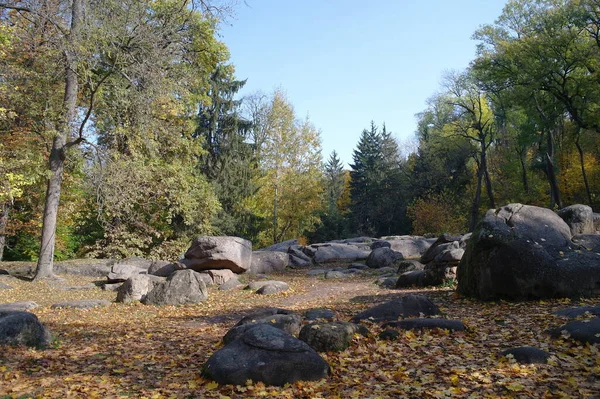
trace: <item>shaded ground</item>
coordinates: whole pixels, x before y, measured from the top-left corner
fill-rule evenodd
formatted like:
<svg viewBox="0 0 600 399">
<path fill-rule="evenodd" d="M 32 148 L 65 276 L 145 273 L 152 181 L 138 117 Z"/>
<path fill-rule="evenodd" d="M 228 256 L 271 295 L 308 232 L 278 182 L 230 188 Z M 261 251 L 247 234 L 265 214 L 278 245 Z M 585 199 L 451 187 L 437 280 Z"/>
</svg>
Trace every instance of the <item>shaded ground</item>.
<svg viewBox="0 0 600 399">
<path fill-rule="evenodd" d="M 600 398 L 600 346 L 581 345 L 568 339 L 552 340 L 543 331 L 564 323 L 564 319 L 551 315 L 553 311 L 570 306 L 596 304 L 598 300 L 575 301 L 565 300 L 519 303 L 496 302 L 484 303 L 457 297 L 452 290 L 385 290 L 373 285 L 374 277 L 354 277 L 342 280 L 325 280 L 321 277 L 307 277 L 305 271 L 291 271 L 270 276 L 290 283 L 291 291 L 270 296 L 260 296 L 248 291 L 220 291 L 211 289 L 208 300 L 199 305 L 175 307 L 113 304 L 106 308 L 90 310 L 50 309 L 52 303 L 76 299 L 114 299 L 116 294 L 95 289 L 80 291 L 64 291 L 45 283 L 35 283 L 14 279 L 0 281 L 13 286 L 13 290 L 0 290 L 0 303 L 30 300 L 42 305 L 32 311 L 47 325 L 55 337 L 52 347 L 46 350 L 4 348 L 0 354 L 0 397 L 101 398 L 241 398 L 265 396 L 287 398 L 442 398 L 446 397 L 497 398 Z M 397 341 L 380 341 L 376 337 L 380 330 L 377 325 L 368 325 L 373 333 L 370 338 L 356 337 L 352 347 L 343 352 L 322 354 L 332 367 L 332 374 L 328 380 L 298 383 L 287 387 L 266 387 L 260 383 L 241 386 L 219 386 L 200 377 L 201 366 L 219 346 L 220 338 L 245 314 L 262 307 L 275 306 L 302 311 L 316 307 L 325 307 L 337 311 L 341 320 L 347 320 L 358 311 L 409 292 L 417 292 L 429 296 L 449 318 L 462 320 L 468 326 L 468 332 L 450 334 L 444 331 L 402 333 Z M 522 366 L 496 356 L 505 348 L 523 345 L 536 346 L 553 354 L 549 364 Z M 83 286 L 95 279 L 64 276 L 70 285 Z"/>
</svg>

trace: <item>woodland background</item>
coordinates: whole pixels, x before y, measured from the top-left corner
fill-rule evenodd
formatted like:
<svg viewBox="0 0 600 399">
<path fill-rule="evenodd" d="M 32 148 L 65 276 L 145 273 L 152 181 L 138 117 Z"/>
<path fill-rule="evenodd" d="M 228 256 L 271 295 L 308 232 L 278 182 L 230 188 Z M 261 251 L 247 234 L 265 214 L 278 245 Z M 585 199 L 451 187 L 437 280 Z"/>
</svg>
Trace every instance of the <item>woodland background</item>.
<svg viewBox="0 0 600 399">
<path fill-rule="evenodd" d="M 119 258 L 133 256 L 168 259 L 179 257 L 196 234 L 234 235 L 250 239 L 257 248 L 294 237 L 316 243 L 356 235 L 377 236 L 468 232 L 485 210 L 513 202 L 558 208 L 579 202 L 600 208 L 600 0 L 510 0 L 496 22 L 473 32 L 479 44 L 476 57 L 465 71 L 450 71 L 418 117 L 414 141 L 400 144 L 386 127 L 366 120 L 349 169 L 345 170 L 335 151 L 322 158 L 319 129 L 308 119 L 297 115 L 283 88 L 239 98 L 236 94 L 246 81 L 236 75 L 226 47 L 218 38 L 219 23 L 232 12 L 229 5 L 177 0 L 136 1 L 132 0 L 27 0 L 0 4 L 0 260 L 36 260 L 40 253 L 40 241 L 48 181 L 58 181 L 60 199 L 53 257 L 57 260 L 83 256 Z"/>
</svg>

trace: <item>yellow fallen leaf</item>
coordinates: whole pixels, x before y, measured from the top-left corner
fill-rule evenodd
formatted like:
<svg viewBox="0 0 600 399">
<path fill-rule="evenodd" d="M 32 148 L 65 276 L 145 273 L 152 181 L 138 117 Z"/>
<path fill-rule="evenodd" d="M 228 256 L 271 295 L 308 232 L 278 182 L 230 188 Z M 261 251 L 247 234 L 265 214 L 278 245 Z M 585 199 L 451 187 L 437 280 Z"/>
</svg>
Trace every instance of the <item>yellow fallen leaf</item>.
<svg viewBox="0 0 600 399">
<path fill-rule="evenodd" d="M 205 387 L 208 390 L 212 390 L 218 387 L 219 384 L 216 382 L 212 381 L 208 383 L 207 383 Z"/>
</svg>

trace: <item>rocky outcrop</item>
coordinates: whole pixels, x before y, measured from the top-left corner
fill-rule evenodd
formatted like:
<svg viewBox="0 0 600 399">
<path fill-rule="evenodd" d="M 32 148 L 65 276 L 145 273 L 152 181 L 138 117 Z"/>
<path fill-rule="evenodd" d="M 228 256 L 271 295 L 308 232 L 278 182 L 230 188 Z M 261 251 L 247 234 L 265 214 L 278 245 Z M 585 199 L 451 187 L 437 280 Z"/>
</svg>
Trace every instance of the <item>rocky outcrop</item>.
<svg viewBox="0 0 600 399">
<path fill-rule="evenodd" d="M 569 227 L 572 235 L 585 234 L 591 234 L 595 233 L 594 218 L 592 208 L 586 205 L 576 204 L 560 209 L 557 213 L 567 224 Z"/>
<path fill-rule="evenodd" d="M 353 262 L 351 261 L 366 259 L 370 253 L 370 249 L 362 249 L 358 246 L 353 244 L 339 243 L 335 243 L 314 244 L 309 246 L 303 247 L 303 252 L 310 257 L 317 263 L 346 262 Z"/>
<path fill-rule="evenodd" d="M 487 300 L 502 298 L 514 300 L 563 297 L 592 296 L 600 294 L 600 254 L 595 251 L 583 249 L 572 240 L 571 229 L 557 214 L 548 209 L 518 204 L 511 204 L 504 207 L 489 211 L 476 227 L 458 269 L 458 291 L 465 295 Z"/>
<path fill-rule="evenodd" d="M 369 255 L 366 260 L 366 265 L 371 268 L 393 267 L 397 268 L 400 263 L 404 258 L 402 254 L 393 250 L 388 247 L 379 247 L 381 248 L 374 249 Z"/>
<path fill-rule="evenodd" d="M 403 259 L 418 259 L 425 253 L 435 240 L 429 239 L 419 236 L 393 236 L 391 237 L 384 237 L 381 239 L 374 242 L 371 246 L 372 250 L 383 247 L 387 247 L 403 255 Z"/>
<path fill-rule="evenodd" d="M 252 245 L 250 241 L 238 237 L 220 236 L 200 236 L 195 239 L 181 261 L 185 265 L 190 269 L 197 271 L 213 269 L 228 269 L 236 273 L 243 273 L 251 268 L 252 250 Z"/>
</svg>

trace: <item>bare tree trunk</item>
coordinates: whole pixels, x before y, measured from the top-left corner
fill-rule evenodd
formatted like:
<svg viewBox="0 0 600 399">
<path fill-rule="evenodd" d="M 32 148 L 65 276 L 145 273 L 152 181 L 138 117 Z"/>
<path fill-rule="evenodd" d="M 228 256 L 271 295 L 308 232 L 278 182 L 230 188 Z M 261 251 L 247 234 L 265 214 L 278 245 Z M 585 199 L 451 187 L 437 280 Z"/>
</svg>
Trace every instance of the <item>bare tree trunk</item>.
<svg viewBox="0 0 600 399">
<path fill-rule="evenodd" d="M 477 184 L 475 196 L 472 204 L 471 213 L 471 217 L 469 229 L 472 232 L 477 224 L 479 217 L 479 209 L 481 201 L 482 182 L 483 178 L 483 172 L 481 166 L 482 165 L 478 165 L 477 176 Z"/>
<path fill-rule="evenodd" d="M 48 181 L 43 219 L 41 246 L 34 281 L 46 278 L 54 278 L 53 267 L 53 262 L 56 232 L 56 225 L 67 146 L 67 138 L 69 137 L 76 114 L 76 108 L 78 88 L 78 80 L 76 72 L 76 58 L 74 52 L 76 48 L 79 28 L 83 13 L 83 0 L 73 0 L 71 12 L 71 22 L 70 33 L 67 39 L 68 48 L 65 52 L 65 88 L 63 104 L 63 113 L 57 133 L 54 138 L 49 159 L 49 168 L 51 173 Z"/>
<path fill-rule="evenodd" d="M 580 161 L 580 165 L 585 186 L 587 196 L 588 200 L 588 205 L 592 206 L 592 198 L 586 171 L 585 167 L 584 158 L 584 153 L 582 148 L 580 144 L 580 132 L 577 133 L 577 138 L 575 142 L 578 152 Z"/>
<path fill-rule="evenodd" d="M 485 145 L 483 142 L 481 157 L 481 166 L 485 180 L 486 192 L 488 196 L 489 201 L 489 205 L 491 209 L 495 209 L 496 207 L 492 188 L 492 184 L 488 169 L 487 160 L 487 155 Z"/>
<path fill-rule="evenodd" d="M 550 207 L 554 209 L 554 205 L 558 205 L 559 208 L 562 208 L 562 202 L 560 196 L 560 192 L 557 180 L 556 181 L 555 169 L 553 161 L 554 146 L 553 139 L 553 135 L 551 131 L 548 131 L 547 136 L 546 166 L 546 174 L 548 178 L 549 183 L 551 192 L 551 200 Z"/>
<path fill-rule="evenodd" d="M 6 202 L 1 205 L 0 210 L 0 262 L 3 258 L 3 254 L 6 242 L 6 229 L 8 222 L 8 217 L 10 205 L 10 202 Z"/>
<path fill-rule="evenodd" d="M 524 151 L 518 150 L 516 151 L 517 153 L 518 154 L 521 168 L 521 176 L 523 188 L 526 194 L 529 194 L 529 187 L 527 175 L 527 170 L 525 162 L 525 155 Z"/>
</svg>

